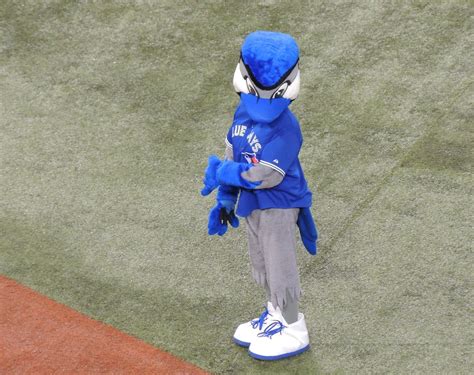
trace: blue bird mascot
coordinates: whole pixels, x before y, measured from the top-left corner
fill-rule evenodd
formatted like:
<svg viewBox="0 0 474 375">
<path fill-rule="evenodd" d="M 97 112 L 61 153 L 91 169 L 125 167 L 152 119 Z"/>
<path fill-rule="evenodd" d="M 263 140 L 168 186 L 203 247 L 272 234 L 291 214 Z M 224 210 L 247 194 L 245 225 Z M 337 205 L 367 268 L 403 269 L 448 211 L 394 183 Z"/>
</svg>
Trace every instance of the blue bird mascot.
<svg viewBox="0 0 474 375">
<path fill-rule="evenodd" d="M 226 148 L 224 161 L 211 154 L 205 173 L 202 195 L 207 195 L 217 188 L 217 203 L 209 213 L 208 234 L 223 236 L 226 232 L 229 224 L 236 229 L 240 225 L 237 216 L 245 218 L 248 236 L 248 244 L 253 276 L 256 282 L 265 289 L 267 296 L 266 308 L 259 317 L 238 326 L 232 338 L 236 344 L 247 348 L 252 357 L 262 360 L 276 360 L 301 354 L 309 348 L 309 337 L 304 315 L 297 309 L 301 294 L 300 281 L 296 257 L 296 227 L 298 227 L 304 246 L 310 254 L 316 255 L 317 230 L 310 210 L 312 198 L 298 157 L 303 141 L 299 122 L 288 107 L 298 96 L 300 86 L 299 49 L 296 42 L 290 35 L 267 31 L 257 31 L 248 35 L 244 40 L 233 80 L 234 87 L 240 98 L 231 126 L 225 139 Z"/>
</svg>

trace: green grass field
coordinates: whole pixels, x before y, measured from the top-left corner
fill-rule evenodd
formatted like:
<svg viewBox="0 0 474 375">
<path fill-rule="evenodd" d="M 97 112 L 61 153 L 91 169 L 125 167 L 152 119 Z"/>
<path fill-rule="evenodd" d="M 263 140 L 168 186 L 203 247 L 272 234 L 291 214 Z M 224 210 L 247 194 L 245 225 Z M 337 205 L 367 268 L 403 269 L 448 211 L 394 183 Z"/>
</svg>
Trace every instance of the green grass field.
<svg viewBox="0 0 474 375">
<path fill-rule="evenodd" d="M 472 2 L 389 1 L 343 2 L 266 1 L 230 3 L 219 2 L 129 1 L 5 1 L 0 3 L 0 272 L 50 297 L 217 374 L 327 374 L 383 373 L 468 374 L 474 369 L 473 294 L 473 257 L 474 31 L 474 6 Z M 243 36 L 259 28 L 291 33 L 301 46 L 302 91 L 292 106 L 301 123 L 305 141 L 300 157 L 315 198 L 313 210 L 320 230 L 319 256 L 309 257 L 299 242 L 299 260 L 304 293 L 301 309 L 306 314 L 313 350 L 297 358 L 274 363 L 257 362 L 230 342 L 235 326 L 261 311 L 265 296 L 251 280 L 244 226 L 218 239 L 207 235 L 207 214 L 213 199 L 200 197 L 201 178 L 209 153 L 223 154 L 225 137 L 237 100 L 231 83 Z"/>
</svg>

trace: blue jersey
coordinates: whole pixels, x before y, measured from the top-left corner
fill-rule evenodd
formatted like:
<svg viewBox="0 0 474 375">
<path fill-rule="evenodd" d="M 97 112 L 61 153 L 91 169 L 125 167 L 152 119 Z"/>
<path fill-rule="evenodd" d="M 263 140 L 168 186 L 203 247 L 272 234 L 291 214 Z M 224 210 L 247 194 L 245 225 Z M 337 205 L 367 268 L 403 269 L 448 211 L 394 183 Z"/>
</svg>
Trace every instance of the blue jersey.
<svg viewBox="0 0 474 375">
<path fill-rule="evenodd" d="M 254 164 L 258 163 L 271 168 L 284 176 L 280 184 L 272 188 L 256 190 L 241 189 L 237 210 L 237 214 L 244 217 L 249 215 L 255 209 L 282 208 L 302 208 L 311 206 L 312 195 L 307 185 L 298 157 L 303 141 L 300 127 L 296 118 L 290 110 L 286 109 L 277 119 L 270 123 L 259 123 L 252 121 L 241 102 L 235 112 L 233 122 L 226 138 L 226 145 L 232 148 L 234 161 Z"/>
</svg>

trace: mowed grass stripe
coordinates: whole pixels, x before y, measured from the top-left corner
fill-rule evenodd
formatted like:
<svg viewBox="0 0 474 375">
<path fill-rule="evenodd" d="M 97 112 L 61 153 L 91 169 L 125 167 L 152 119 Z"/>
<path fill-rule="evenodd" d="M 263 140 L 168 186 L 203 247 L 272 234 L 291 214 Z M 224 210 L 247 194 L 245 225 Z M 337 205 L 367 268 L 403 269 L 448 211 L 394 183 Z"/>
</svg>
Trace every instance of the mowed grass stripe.
<svg viewBox="0 0 474 375">
<path fill-rule="evenodd" d="M 334 247 L 348 229 L 370 206 L 379 193 L 389 182 L 397 171 L 408 163 L 412 157 L 413 151 L 420 147 L 420 146 L 431 134 L 435 132 L 442 122 L 450 113 L 457 100 L 471 89 L 472 89 L 473 82 L 467 82 L 459 91 L 452 94 L 452 98 L 448 99 L 448 104 L 445 112 L 442 112 L 430 125 L 426 132 L 419 137 L 401 157 L 398 162 L 381 180 L 379 184 L 374 187 L 372 191 L 368 192 L 366 197 L 353 211 L 346 221 L 341 227 L 334 237 L 324 246 L 323 251 L 329 254 Z M 311 268 L 309 266 L 302 272 L 307 273 L 311 272 Z M 463 149 L 462 153 L 470 151 Z"/>
</svg>

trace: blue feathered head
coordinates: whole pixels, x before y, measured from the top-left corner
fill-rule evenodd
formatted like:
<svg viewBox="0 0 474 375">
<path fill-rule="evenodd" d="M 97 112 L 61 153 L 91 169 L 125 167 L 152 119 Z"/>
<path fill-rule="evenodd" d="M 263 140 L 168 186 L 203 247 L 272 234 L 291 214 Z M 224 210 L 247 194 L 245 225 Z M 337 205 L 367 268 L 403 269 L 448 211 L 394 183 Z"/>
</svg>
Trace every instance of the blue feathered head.
<svg viewBox="0 0 474 375">
<path fill-rule="evenodd" d="M 257 31 L 248 35 L 245 39 L 241 49 L 241 57 L 234 75 L 234 86 L 252 119 L 259 122 L 271 122 L 279 116 L 298 95 L 300 83 L 300 77 L 298 64 L 299 58 L 299 49 L 295 41 L 290 35 L 277 32 L 263 31 Z"/>
<path fill-rule="evenodd" d="M 295 41 L 290 35 L 278 32 L 258 31 L 250 34 L 245 38 L 241 51 L 243 62 L 248 65 L 254 76 L 260 84 L 267 87 L 272 86 L 280 80 L 282 76 L 295 66 L 299 58 L 299 50 Z"/>
</svg>

